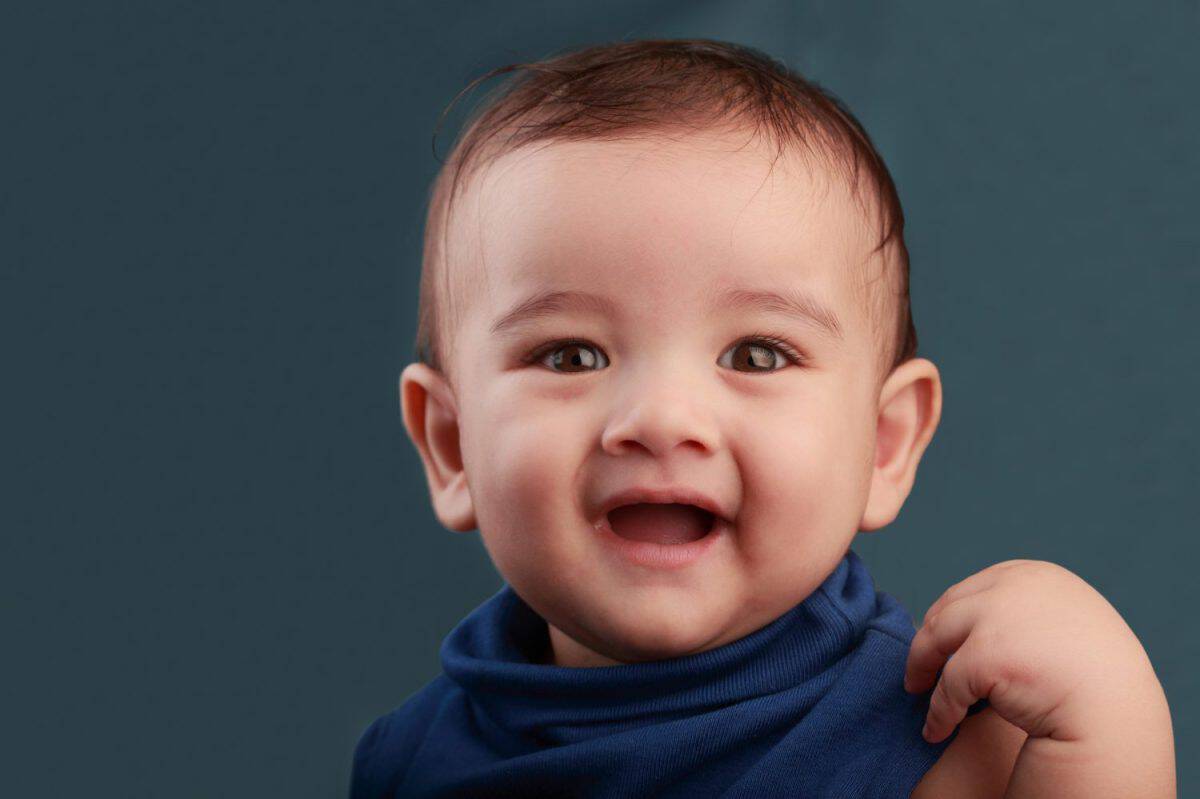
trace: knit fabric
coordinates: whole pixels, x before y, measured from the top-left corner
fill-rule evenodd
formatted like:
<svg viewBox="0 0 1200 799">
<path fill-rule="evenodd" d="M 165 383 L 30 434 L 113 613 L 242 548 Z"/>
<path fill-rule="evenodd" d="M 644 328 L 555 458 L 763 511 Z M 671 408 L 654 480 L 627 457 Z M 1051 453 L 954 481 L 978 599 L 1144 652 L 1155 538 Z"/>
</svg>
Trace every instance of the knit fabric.
<svg viewBox="0 0 1200 799">
<path fill-rule="evenodd" d="M 546 624 L 507 584 L 454 627 L 440 647 L 443 672 L 396 709 L 373 722 L 361 736 L 354 754 L 350 799 L 389 797 L 830 797 L 906 797 L 958 734 L 932 745 L 920 736 L 932 694 L 910 695 L 901 686 L 914 629 L 910 615 L 892 595 L 877 591 L 863 561 L 850 549 L 815 592 L 779 618 L 745 637 L 704 652 L 665 660 L 603 667 L 569 668 L 539 662 L 549 645 Z M 969 708 L 972 715 L 988 706 L 984 699 Z"/>
</svg>

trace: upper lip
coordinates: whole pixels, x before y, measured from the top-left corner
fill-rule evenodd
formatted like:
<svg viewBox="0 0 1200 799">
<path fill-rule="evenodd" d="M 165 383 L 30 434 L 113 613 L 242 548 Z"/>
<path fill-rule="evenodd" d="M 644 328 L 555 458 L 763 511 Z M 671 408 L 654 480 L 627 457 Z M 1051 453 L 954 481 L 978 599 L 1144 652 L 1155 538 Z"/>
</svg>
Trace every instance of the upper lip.
<svg viewBox="0 0 1200 799">
<path fill-rule="evenodd" d="M 620 491 L 607 498 L 600 506 L 600 516 L 606 516 L 611 510 L 624 505 L 639 503 L 672 504 L 690 504 L 705 510 L 726 521 L 731 521 L 729 512 L 718 502 L 703 492 L 687 487 L 632 487 Z"/>
</svg>

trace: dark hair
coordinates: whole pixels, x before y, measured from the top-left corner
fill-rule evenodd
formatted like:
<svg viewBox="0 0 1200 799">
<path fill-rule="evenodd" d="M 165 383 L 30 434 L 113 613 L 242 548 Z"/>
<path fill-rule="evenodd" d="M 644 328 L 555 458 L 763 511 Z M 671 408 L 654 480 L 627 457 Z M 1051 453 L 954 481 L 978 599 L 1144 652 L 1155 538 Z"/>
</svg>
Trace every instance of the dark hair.
<svg viewBox="0 0 1200 799">
<path fill-rule="evenodd" d="M 883 374 L 916 354 L 917 341 L 909 302 L 908 255 L 903 238 L 904 216 L 888 170 L 860 123 L 833 94 L 759 51 L 743 45 L 707 39 L 653 39 L 601 44 L 533 63 L 514 63 L 494 69 L 470 82 L 443 111 L 434 134 L 434 158 L 438 128 L 460 96 L 491 76 L 518 72 L 492 92 L 470 116 L 431 188 L 425 231 L 415 357 L 440 372 L 447 366 L 447 341 L 458 327 L 457 308 L 445 255 L 450 208 L 461 183 L 498 156 L 529 143 L 623 138 L 639 133 L 683 129 L 752 126 L 756 134 L 765 130 L 777 147 L 776 160 L 788 145 L 821 154 L 848 179 L 853 197 L 863 200 L 858 191 L 864 166 L 883 231 L 872 255 L 891 244 L 895 265 L 884 282 L 892 291 L 876 291 L 871 315 L 882 343 L 880 357 Z"/>
</svg>

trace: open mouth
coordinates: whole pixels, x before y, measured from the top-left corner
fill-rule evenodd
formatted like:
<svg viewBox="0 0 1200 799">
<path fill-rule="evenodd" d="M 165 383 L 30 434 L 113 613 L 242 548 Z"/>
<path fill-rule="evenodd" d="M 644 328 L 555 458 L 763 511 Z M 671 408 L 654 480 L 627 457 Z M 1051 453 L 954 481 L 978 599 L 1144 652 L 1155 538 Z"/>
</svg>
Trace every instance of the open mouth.
<svg viewBox="0 0 1200 799">
<path fill-rule="evenodd" d="M 687 504 L 634 503 L 613 509 L 607 515 L 609 525 L 615 534 L 627 540 L 650 542 L 662 544 L 683 544 L 696 541 L 708 535 L 715 526 L 716 517 L 710 512 L 696 506 Z"/>
</svg>

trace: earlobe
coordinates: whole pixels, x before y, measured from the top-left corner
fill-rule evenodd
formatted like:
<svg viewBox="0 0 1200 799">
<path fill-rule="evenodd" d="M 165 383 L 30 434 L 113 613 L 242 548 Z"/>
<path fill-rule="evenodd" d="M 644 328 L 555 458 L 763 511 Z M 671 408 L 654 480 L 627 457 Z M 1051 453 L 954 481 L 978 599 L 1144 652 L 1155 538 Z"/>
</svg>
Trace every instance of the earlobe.
<svg viewBox="0 0 1200 799">
<path fill-rule="evenodd" d="M 399 382 L 400 399 L 404 425 L 422 460 L 435 512 L 441 524 L 452 531 L 463 532 L 475 529 L 477 525 L 460 447 L 459 418 L 453 393 L 444 377 L 425 363 L 411 363 L 402 371 Z"/>
<path fill-rule="evenodd" d="M 871 531 L 884 527 L 895 519 L 912 488 L 918 464 L 940 421 L 942 401 L 942 389 L 940 375 L 935 365 L 927 359 L 913 358 L 896 367 L 881 388 L 876 428 L 875 455 L 868 499 L 859 527 L 859 531 Z"/>
</svg>

